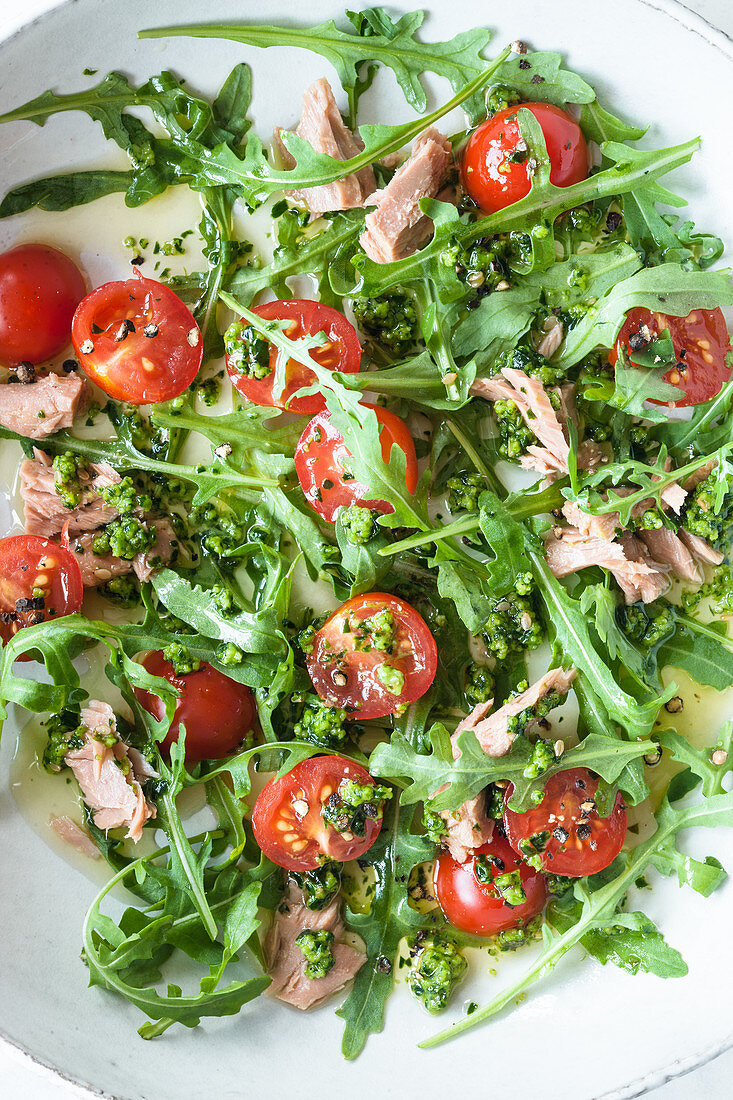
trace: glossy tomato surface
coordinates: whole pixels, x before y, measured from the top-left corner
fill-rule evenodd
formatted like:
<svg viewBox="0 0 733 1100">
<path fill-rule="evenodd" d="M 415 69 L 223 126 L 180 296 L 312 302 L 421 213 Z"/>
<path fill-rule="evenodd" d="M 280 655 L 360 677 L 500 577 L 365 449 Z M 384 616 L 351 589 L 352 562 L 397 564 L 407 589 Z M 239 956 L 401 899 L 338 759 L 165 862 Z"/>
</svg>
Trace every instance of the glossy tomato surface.
<svg viewBox="0 0 733 1100">
<path fill-rule="evenodd" d="M 565 187 L 587 178 L 590 163 L 587 145 L 580 126 L 565 112 L 552 104 L 538 103 L 521 103 L 499 112 L 478 127 L 469 139 L 463 154 L 461 169 L 462 183 L 470 196 L 487 214 L 502 209 L 524 198 L 530 192 L 531 178 L 526 145 L 521 136 L 517 115 L 519 108 L 526 108 L 535 116 L 541 127 L 551 165 L 550 181 L 557 186 Z"/>
<path fill-rule="evenodd" d="M 84 280 L 76 265 L 63 253 L 47 245 L 32 243 L 18 246 L 0 255 L 0 361 L 7 365 L 16 365 L 23 360 L 35 364 L 45 361 L 68 345 L 71 338 L 71 324 L 75 309 L 85 294 Z"/>
<path fill-rule="evenodd" d="M 505 838 L 495 831 L 491 839 L 464 863 L 458 863 L 448 852 L 442 853 L 436 862 L 434 884 L 436 898 L 447 920 L 456 928 L 474 935 L 488 937 L 503 931 L 524 925 L 542 910 L 546 901 L 546 891 L 543 876 L 519 859 Z M 475 873 L 476 857 L 484 856 L 491 869 L 492 879 L 501 874 L 510 873 L 518 869 L 526 901 L 518 906 L 510 906 L 492 884 L 480 882 Z"/>
<path fill-rule="evenodd" d="M 204 759 L 219 759 L 233 754 L 256 723 L 256 707 L 253 694 L 249 687 L 231 679 L 204 662 L 199 669 L 185 675 L 176 675 L 171 663 L 165 659 L 161 651 L 151 651 L 142 660 L 143 665 L 152 675 L 163 677 L 181 693 L 176 703 L 174 718 L 167 735 L 159 747 L 165 756 L 173 742 L 177 742 L 181 723 L 186 727 L 185 759 L 190 768 Z M 166 712 L 163 702 L 155 693 L 135 688 L 135 694 L 142 707 L 160 721 Z"/>
<path fill-rule="evenodd" d="M 97 288 L 84 298 L 74 314 L 72 332 L 74 347 L 83 369 L 92 381 L 113 398 L 137 405 L 165 401 L 180 395 L 197 376 L 203 356 L 203 340 L 193 315 L 173 291 L 159 282 L 139 276 L 127 280 L 107 283 Z"/>
<path fill-rule="evenodd" d="M 314 336 L 323 332 L 328 339 L 324 346 L 311 350 L 310 355 L 322 366 L 341 373 L 357 373 L 360 367 L 361 347 L 356 330 L 339 311 L 325 304 L 305 299 L 292 299 L 285 301 L 273 301 L 254 307 L 253 312 L 265 320 L 285 320 L 291 322 L 284 334 L 293 339 L 306 334 Z M 227 369 L 232 382 L 241 394 L 258 405 L 287 409 L 292 412 L 310 414 L 318 412 L 326 407 L 325 399 L 320 393 L 298 398 L 291 397 L 298 389 L 314 384 L 315 374 L 297 360 L 289 359 L 285 369 L 285 384 L 281 394 L 275 395 L 272 391 L 279 351 L 272 343 L 270 349 L 271 374 L 262 379 L 255 379 L 238 371 L 231 356 L 227 355 Z"/>
<path fill-rule="evenodd" d="M 610 363 L 615 364 L 622 348 L 634 363 L 634 353 L 642 350 L 665 330 L 669 331 L 677 363 L 663 377 L 666 382 L 679 387 L 685 394 L 672 403 L 675 407 L 688 407 L 708 401 L 718 394 L 733 372 L 733 366 L 726 363 L 726 357 L 731 351 L 730 338 L 722 309 L 706 310 L 699 309 L 682 318 L 652 312 L 644 308 L 638 307 L 629 311 L 616 343 L 609 356 Z"/>
<path fill-rule="evenodd" d="M 522 846 L 527 844 L 529 853 L 540 852 L 542 865 L 546 871 L 565 876 L 579 877 L 597 873 L 611 863 L 621 850 L 626 835 L 627 817 L 621 796 L 617 794 L 612 812 L 608 817 L 599 817 L 594 797 L 599 782 L 587 769 L 577 768 L 558 773 L 547 782 L 542 802 L 536 807 L 522 813 L 505 809 L 504 820 L 506 835 L 513 849 L 522 853 Z M 513 788 L 509 787 L 506 796 L 508 802 Z"/>
<path fill-rule="evenodd" d="M 44 537 L 32 535 L 16 535 L 0 540 L 0 636 L 5 643 L 21 628 L 76 612 L 81 608 L 83 595 L 82 575 L 78 560 L 69 550 Z"/>
<path fill-rule="evenodd" d="M 307 668 L 314 686 L 320 697 L 329 705 L 343 708 L 362 719 L 383 717 L 420 698 L 433 683 L 437 666 L 437 650 L 432 634 L 422 617 L 406 602 L 392 595 L 376 592 L 353 597 L 333 613 L 314 636 L 312 652 L 306 658 Z M 386 647 L 383 639 L 391 635 Z M 391 621 L 392 629 L 383 630 Z"/>
<path fill-rule="evenodd" d="M 322 411 L 311 420 L 302 434 L 295 451 L 295 468 L 303 492 L 308 502 L 323 519 L 330 523 L 335 523 L 338 510 L 343 507 L 361 506 L 383 513 L 393 512 L 392 505 L 382 500 L 369 498 L 369 488 L 354 478 L 352 471 L 352 457 L 341 435 L 332 424 L 328 411 Z M 384 463 L 389 464 L 393 445 L 401 449 L 405 456 L 405 479 L 408 492 L 414 493 L 419 475 L 414 442 L 404 422 L 394 413 L 375 405 L 363 403 L 373 410 L 380 425 L 380 442 Z"/>
<path fill-rule="evenodd" d="M 342 862 L 360 857 L 372 846 L 381 829 L 382 819 L 365 819 L 363 836 L 338 831 L 323 819 L 323 807 L 327 800 L 336 794 L 343 779 L 353 779 L 362 784 L 374 784 L 374 780 L 364 768 L 339 756 L 318 756 L 299 763 L 286 776 L 269 781 L 258 797 L 252 813 L 252 824 L 256 840 L 264 854 L 279 866 L 296 871 L 312 870 L 318 866 L 321 858 L 326 857 Z"/>
</svg>

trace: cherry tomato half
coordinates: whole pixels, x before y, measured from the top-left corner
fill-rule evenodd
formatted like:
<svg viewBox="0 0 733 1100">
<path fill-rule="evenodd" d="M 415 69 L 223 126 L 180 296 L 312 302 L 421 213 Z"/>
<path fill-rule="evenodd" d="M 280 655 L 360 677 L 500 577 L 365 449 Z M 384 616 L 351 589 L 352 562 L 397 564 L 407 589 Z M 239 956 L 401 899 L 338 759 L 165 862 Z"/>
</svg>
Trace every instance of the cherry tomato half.
<svg viewBox="0 0 733 1100">
<path fill-rule="evenodd" d="M 35 364 L 46 360 L 63 349 L 70 342 L 72 317 L 85 292 L 84 280 L 76 265 L 62 252 L 44 244 L 24 244 L 0 254 L 0 360 L 11 366 L 25 360 Z"/>
<path fill-rule="evenodd" d="M 85 297 L 75 312 L 72 324 L 72 337 L 76 353 L 85 372 L 102 390 L 114 398 L 138 405 L 169 400 L 181 394 L 195 378 L 202 361 L 203 343 L 200 331 L 192 314 L 172 290 L 156 281 L 139 276 L 128 280 L 103 284 Z"/>
<path fill-rule="evenodd" d="M 382 500 L 368 499 L 369 488 L 354 478 L 351 472 L 352 457 L 341 435 L 332 424 L 328 411 L 322 411 L 311 420 L 302 434 L 295 451 L 295 468 L 303 492 L 308 502 L 323 519 L 334 524 L 339 508 L 359 505 L 383 513 L 393 512 L 393 506 Z M 416 452 L 413 440 L 404 422 L 395 414 L 375 405 L 364 403 L 366 407 L 373 409 L 380 425 L 380 441 L 384 463 L 389 464 L 393 444 L 404 452 L 406 463 L 406 485 L 408 492 L 413 493 L 417 485 L 418 475 Z"/>
<path fill-rule="evenodd" d="M 615 365 L 622 347 L 633 363 L 634 350 L 640 351 L 667 328 L 670 334 L 677 364 L 664 375 L 664 381 L 678 386 L 685 394 L 671 404 L 675 407 L 686 407 L 700 404 L 716 396 L 731 376 L 733 367 L 726 364 L 726 356 L 731 350 L 730 335 L 721 309 L 708 310 L 698 309 L 683 318 L 652 312 L 641 306 L 629 311 L 618 336 L 615 348 L 609 353 L 609 361 Z"/>
<path fill-rule="evenodd" d="M 292 323 L 284 332 L 291 340 L 306 335 L 315 336 L 323 331 L 329 343 L 310 352 L 311 357 L 321 365 L 335 372 L 346 373 L 357 373 L 360 367 L 361 347 L 356 330 L 340 312 L 322 303 L 304 299 L 294 299 L 285 301 L 273 301 L 254 307 L 253 312 L 265 320 L 288 320 Z M 276 399 L 272 394 L 279 351 L 275 346 L 270 344 L 270 374 L 262 379 L 251 378 L 237 369 L 232 355 L 227 355 L 227 369 L 232 383 L 242 395 L 260 406 L 286 408 L 291 412 L 313 414 L 326 408 L 325 398 L 319 394 L 291 399 L 296 390 L 314 383 L 316 376 L 306 367 L 291 358 L 286 365 L 284 390 Z"/>
<path fill-rule="evenodd" d="M 546 892 L 543 876 L 517 857 L 505 838 L 495 831 L 490 841 L 477 849 L 475 854 L 463 863 L 459 863 L 447 852 L 440 855 L 435 866 L 434 885 L 436 898 L 447 920 L 455 927 L 470 934 L 488 937 L 503 931 L 524 925 L 543 909 L 546 899 Z M 526 900 L 515 906 L 509 905 L 492 882 L 499 875 L 512 873 L 518 869 Z M 475 872 L 478 857 L 485 857 L 481 862 L 491 878 L 492 883 L 480 883 Z"/>
<path fill-rule="evenodd" d="M 565 187 L 587 178 L 590 163 L 586 141 L 578 124 L 561 109 L 548 103 L 521 103 L 499 112 L 478 127 L 469 139 L 463 154 L 461 172 L 463 185 L 472 199 L 487 213 L 502 209 L 520 200 L 529 193 L 532 184 L 525 148 L 516 114 L 521 107 L 530 110 L 541 126 L 551 165 L 550 181 L 557 186 Z"/>
<path fill-rule="evenodd" d="M 44 537 L 24 534 L 0 539 L 0 636 L 5 644 L 22 628 L 76 612 L 81 608 L 83 595 L 82 573 L 77 558 L 67 549 Z"/>
<path fill-rule="evenodd" d="M 256 709 L 253 695 L 249 687 L 231 679 L 204 662 L 199 669 L 185 675 L 176 675 L 171 663 L 164 658 L 162 651 L 151 651 L 142 660 L 143 665 L 151 675 L 163 677 L 181 693 L 176 702 L 174 718 L 165 739 L 160 745 L 161 753 L 166 754 L 177 740 L 181 722 L 186 726 L 185 757 L 187 765 L 191 767 L 205 759 L 219 759 L 233 754 L 256 722 Z M 153 693 L 135 687 L 135 694 L 142 707 L 158 720 L 164 718 L 165 708 L 162 700 Z"/>
<path fill-rule="evenodd" d="M 354 712 L 362 719 L 384 717 L 423 696 L 434 680 L 437 667 L 437 649 L 432 634 L 421 616 L 406 602 L 389 594 L 374 592 L 352 598 L 333 613 L 314 636 L 312 652 L 306 657 L 307 668 L 316 691 L 326 703 Z"/>
<path fill-rule="evenodd" d="M 619 793 L 609 818 L 598 816 L 594 798 L 599 782 L 587 769 L 577 768 L 558 773 L 546 783 L 543 800 L 537 807 L 522 813 L 505 808 L 504 821 L 506 835 L 513 849 L 521 853 L 523 843 L 528 846 L 529 854 L 540 851 L 542 864 L 546 871 L 565 876 L 579 877 L 597 873 L 610 864 L 620 851 L 626 835 L 627 814 Z M 508 801 L 514 788 L 510 785 L 505 796 Z M 531 837 L 540 837 L 539 842 L 531 843 Z"/>
<path fill-rule="evenodd" d="M 342 780 L 353 779 L 362 784 L 374 784 L 374 780 L 364 768 L 339 756 L 318 756 L 299 763 L 282 778 L 271 780 L 257 797 L 252 816 L 252 824 L 255 837 L 263 853 L 276 864 L 289 870 L 302 871 L 315 869 L 323 856 L 342 862 L 361 857 L 371 846 L 380 832 L 382 820 L 364 816 L 364 836 L 358 836 L 349 831 L 339 832 L 323 818 L 323 807 L 327 800 L 337 794 Z"/>
</svg>

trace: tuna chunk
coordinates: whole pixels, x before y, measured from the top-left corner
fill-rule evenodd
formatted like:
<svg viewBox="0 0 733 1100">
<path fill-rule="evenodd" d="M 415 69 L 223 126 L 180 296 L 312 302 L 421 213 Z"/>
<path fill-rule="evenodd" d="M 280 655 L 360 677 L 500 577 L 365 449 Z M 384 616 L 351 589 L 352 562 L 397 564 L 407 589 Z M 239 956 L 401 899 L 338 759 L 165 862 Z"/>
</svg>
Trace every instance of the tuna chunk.
<svg viewBox="0 0 733 1100">
<path fill-rule="evenodd" d="M 368 257 L 379 263 L 391 262 L 411 255 L 429 239 L 433 230 L 433 223 L 419 208 L 420 199 L 437 197 L 449 166 L 451 157 L 451 143 L 435 129 L 429 128 L 415 140 L 410 157 L 397 171 L 385 188 L 375 192 L 366 200 L 366 205 L 377 207 L 365 219 L 365 231 L 359 240 Z"/>
<path fill-rule="evenodd" d="M 562 513 L 571 525 L 579 530 L 583 536 L 611 541 L 615 536 L 620 524 L 618 512 L 607 513 L 598 515 L 592 515 L 586 512 L 573 502 L 567 501 L 562 507 Z"/>
<path fill-rule="evenodd" d="M 559 347 L 564 337 L 564 327 L 557 317 L 551 316 L 545 323 L 543 330 L 544 334 L 537 348 L 538 353 L 549 360 Z"/>
<path fill-rule="evenodd" d="M 147 820 L 156 817 L 156 808 L 147 802 L 141 788 L 140 782 L 155 773 L 136 751 L 119 739 L 110 746 L 101 739 L 117 734 L 114 712 L 108 704 L 92 699 L 88 706 L 81 711 L 81 723 L 85 730 L 85 743 L 81 748 L 72 750 L 66 754 L 65 761 L 72 770 L 79 784 L 85 802 L 93 812 L 95 826 L 103 830 L 124 826 L 128 830 L 126 836 L 136 842 L 141 838 L 143 826 Z"/>
<path fill-rule="evenodd" d="M 106 463 L 91 463 L 88 485 L 83 492 L 81 502 L 73 508 L 66 508 L 55 488 L 56 481 L 51 458 L 42 451 L 35 449 L 35 458 L 23 460 L 20 467 L 20 494 L 24 504 L 25 526 L 26 533 L 50 537 L 60 534 L 67 524 L 70 534 L 94 530 L 109 523 L 118 516 L 117 510 L 108 506 L 99 494 L 99 490 L 119 483 L 120 475 Z"/>
<path fill-rule="evenodd" d="M 303 93 L 303 112 L 295 133 L 310 144 L 315 151 L 343 161 L 357 156 L 364 147 L 344 123 L 335 101 L 331 87 L 325 78 L 320 78 Z M 368 166 L 335 182 L 311 188 L 288 192 L 294 200 L 304 202 L 313 216 L 317 216 L 327 212 L 362 206 L 376 185 L 373 169 Z M 280 138 L 280 131 L 275 130 L 275 139 L 285 166 L 292 167 L 295 161 Z"/>
<path fill-rule="evenodd" d="M 651 561 L 645 546 L 639 540 L 631 539 L 626 550 L 626 538 L 619 542 L 583 534 L 573 526 L 563 529 L 555 529 L 545 543 L 545 556 L 553 575 L 559 578 L 576 572 L 586 567 L 596 565 L 611 572 L 624 593 L 627 603 L 631 604 L 641 599 L 645 602 L 650 602 L 658 597 L 668 586 L 669 582 L 661 566 Z"/>
<path fill-rule="evenodd" d="M 658 529 L 639 531 L 638 536 L 647 548 L 653 559 L 661 564 L 670 566 L 674 574 L 681 579 L 694 583 L 700 583 L 702 578 L 692 553 L 681 539 L 672 530 L 663 527 Z"/>
<path fill-rule="evenodd" d="M 446 823 L 447 834 L 443 841 L 451 856 L 458 862 L 465 862 L 474 851 L 492 837 L 494 822 L 486 816 L 485 801 L 485 794 L 482 790 L 476 798 L 465 801 L 456 811 L 444 811 L 440 814 Z"/>
<path fill-rule="evenodd" d="M 366 954 L 340 941 L 345 929 L 340 912 L 340 898 L 336 897 L 323 909 L 314 912 L 305 905 L 302 891 L 291 882 L 282 901 L 275 914 L 273 924 L 266 936 L 263 945 L 265 966 L 272 979 L 267 994 L 303 1010 L 316 1006 L 338 992 L 351 980 L 366 961 Z M 320 931 L 324 929 L 334 934 L 332 949 L 335 959 L 333 968 L 323 978 L 311 979 L 305 977 L 306 960 L 295 940 L 303 930 Z"/>
<path fill-rule="evenodd" d="M 97 555 L 92 552 L 93 533 L 86 533 L 70 540 L 69 546 L 76 554 L 81 570 L 84 587 L 97 587 L 106 583 L 114 577 L 124 576 L 134 572 L 140 581 L 148 581 L 160 565 L 165 564 L 174 559 L 177 553 L 178 542 L 169 521 L 163 517 L 151 521 L 158 534 L 156 541 L 148 551 L 138 554 L 131 560 L 124 559 L 111 555 Z"/>
<path fill-rule="evenodd" d="M 724 555 L 719 551 L 713 548 L 706 540 L 683 529 L 679 529 L 678 535 L 686 547 L 697 561 L 703 564 L 719 565 L 724 559 Z"/>
<path fill-rule="evenodd" d="M 522 457 L 521 464 L 524 468 L 537 471 L 552 479 L 568 472 L 569 446 L 565 436 L 560 418 L 541 382 L 514 368 L 502 368 L 501 375 L 486 379 L 477 379 L 471 386 L 471 394 L 491 400 L 508 400 L 514 402 L 526 424 L 535 433 L 540 445 L 529 445 L 527 454 Z"/>
<path fill-rule="evenodd" d="M 58 837 L 83 854 L 95 859 L 100 858 L 101 853 L 86 830 L 69 817 L 65 816 L 52 816 L 49 820 L 49 824 Z"/>
<path fill-rule="evenodd" d="M 76 418 L 86 410 L 89 399 L 89 388 L 86 382 L 75 373 L 59 376 L 52 373 L 31 383 L 7 383 L 0 385 L 0 425 L 22 436 L 33 439 L 42 439 L 64 428 L 70 428 Z"/>
</svg>

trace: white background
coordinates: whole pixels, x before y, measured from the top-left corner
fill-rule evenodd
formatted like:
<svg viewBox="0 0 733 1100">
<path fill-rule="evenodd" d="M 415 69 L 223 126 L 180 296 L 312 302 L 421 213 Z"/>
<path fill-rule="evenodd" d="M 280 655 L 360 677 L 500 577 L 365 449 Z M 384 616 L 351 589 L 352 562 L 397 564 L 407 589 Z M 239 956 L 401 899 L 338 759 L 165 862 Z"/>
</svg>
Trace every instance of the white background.
<svg viewBox="0 0 733 1100">
<path fill-rule="evenodd" d="M 90 1094 L 37 1067 L 12 1047 L 4 1044 L 0 1046 L 0 1097 L 22 1097 L 26 1100 L 69 1100 L 73 1097 L 88 1097 Z M 733 1067 L 733 1049 L 727 1053 L 690 1074 L 670 1082 L 653 1092 L 655 1100 L 725 1100 L 732 1095 Z M 0 0 L 0 33 L 16 28 L 54 5 L 59 0 Z M 733 3 L 729 0 L 688 0 L 687 6 L 733 37 Z M 560 5 L 563 0 L 553 0 Z"/>
</svg>

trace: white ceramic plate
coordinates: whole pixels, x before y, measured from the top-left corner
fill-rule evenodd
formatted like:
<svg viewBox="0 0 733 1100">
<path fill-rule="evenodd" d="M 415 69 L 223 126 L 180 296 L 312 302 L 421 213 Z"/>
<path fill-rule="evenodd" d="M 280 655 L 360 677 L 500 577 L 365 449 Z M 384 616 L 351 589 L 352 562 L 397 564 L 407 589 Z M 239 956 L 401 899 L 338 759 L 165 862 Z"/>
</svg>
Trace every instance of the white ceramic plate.
<svg viewBox="0 0 733 1100">
<path fill-rule="evenodd" d="M 354 1065 L 340 1058 L 341 1023 L 329 1008 L 305 1016 L 267 1001 L 246 1007 L 239 1016 L 145 1043 L 136 1036 L 139 1013 L 124 1002 L 86 985 L 87 973 L 78 956 L 82 918 L 97 886 L 83 870 L 66 862 L 47 842 L 47 811 L 32 810 L 18 782 L 16 731 L 23 716 L 11 715 L 0 751 L 0 1034 L 34 1058 L 95 1091 L 132 1100 L 257 1096 L 333 1094 L 442 1097 L 474 1092 L 570 1100 L 635 1096 L 713 1056 L 730 1044 L 730 989 L 733 976 L 732 885 L 725 886 L 708 901 L 665 880 L 639 900 L 690 964 L 689 977 L 672 981 L 624 974 L 573 954 L 515 1010 L 452 1045 L 421 1053 L 414 1044 L 437 1028 L 400 987 L 388 1005 L 386 1027 Z M 733 243 L 729 182 L 733 175 L 729 109 L 733 58 L 728 40 L 671 0 L 568 0 L 553 4 L 527 0 L 497 0 L 492 6 L 473 0 L 435 0 L 426 35 L 442 39 L 480 23 L 495 26 L 497 48 L 519 36 L 536 48 L 560 50 L 570 66 L 588 76 L 611 107 L 637 121 L 652 121 L 648 142 L 665 145 L 701 133 L 704 150 L 674 182 L 690 198 L 694 219 Z M 243 58 L 253 64 L 256 126 L 265 138 L 274 124 L 295 121 L 302 87 L 321 74 L 332 75 L 326 61 L 304 52 L 262 51 L 202 40 L 136 41 L 138 27 L 209 20 L 314 21 L 342 14 L 334 0 L 314 0 L 300 7 L 282 0 L 221 0 L 205 5 L 189 0 L 105 0 L 73 0 L 22 30 L 0 46 L 0 111 L 53 87 L 64 92 L 82 84 L 81 69 L 122 70 L 141 80 L 167 66 L 207 93 L 213 92 L 234 63 Z M 3 189 L 44 173 L 119 161 L 84 115 L 52 118 L 42 131 L 24 122 L 0 128 Z M 125 255 L 107 205 L 88 206 L 84 219 L 48 215 L 33 223 L 33 232 L 77 252 L 92 278 L 101 281 L 119 271 Z M 409 116 L 387 72 L 366 105 L 374 121 Z M 484 972 L 461 990 L 457 1014 L 468 999 L 483 1000 L 527 961 L 503 959 L 497 979 Z M 728 834 L 692 838 L 693 855 L 716 854 L 733 867 L 733 841 Z M 0 223 L 0 249 L 30 235 L 28 223 L 15 219 Z M 143 217 L 164 217 L 167 204 L 157 201 Z M 7 507 L 0 524 L 7 530 Z"/>
</svg>

